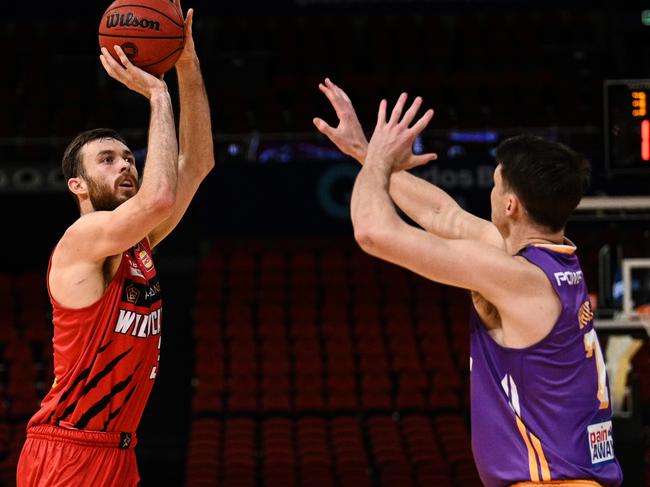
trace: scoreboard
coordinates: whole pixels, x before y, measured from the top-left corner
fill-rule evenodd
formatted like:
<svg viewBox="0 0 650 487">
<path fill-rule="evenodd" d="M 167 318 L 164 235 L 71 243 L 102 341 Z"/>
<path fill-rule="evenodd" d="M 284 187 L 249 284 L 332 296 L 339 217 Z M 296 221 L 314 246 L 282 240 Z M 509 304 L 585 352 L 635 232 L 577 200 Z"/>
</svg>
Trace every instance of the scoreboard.
<svg viewBox="0 0 650 487">
<path fill-rule="evenodd" d="M 605 164 L 606 169 L 609 174 L 650 174 L 650 79 L 631 79 L 629 80 L 607 80 L 604 84 L 604 124 Z"/>
</svg>

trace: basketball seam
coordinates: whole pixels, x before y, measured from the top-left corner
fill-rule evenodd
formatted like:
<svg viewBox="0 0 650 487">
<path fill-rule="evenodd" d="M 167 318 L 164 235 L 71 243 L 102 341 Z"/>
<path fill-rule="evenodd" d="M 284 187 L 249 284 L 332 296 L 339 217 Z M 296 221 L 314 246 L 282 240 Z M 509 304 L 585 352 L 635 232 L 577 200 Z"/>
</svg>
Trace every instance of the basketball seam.
<svg viewBox="0 0 650 487">
<path fill-rule="evenodd" d="M 134 35 L 104 34 L 97 34 L 101 37 L 122 38 L 128 39 L 128 38 L 151 39 L 183 39 L 185 36 L 147 36 L 141 35 L 143 36 Z"/>
<path fill-rule="evenodd" d="M 166 60 L 175 54 L 179 51 L 180 51 L 184 48 L 177 48 L 177 49 L 173 51 L 163 58 L 152 63 L 151 63 L 144 65 L 138 65 L 138 67 L 142 68 L 152 66 L 160 63 Z"/>
<path fill-rule="evenodd" d="M 177 26 L 182 28 L 185 26 L 182 24 L 180 24 L 166 14 L 152 7 L 147 6 L 143 5 L 133 4 L 127 4 L 125 5 L 120 5 L 112 8 L 105 11 L 104 15 L 106 15 L 110 12 L 116 9 L 126 7 L 136 7 L 151 10 L 156 12 L 168 19 Z"/>
</svg>

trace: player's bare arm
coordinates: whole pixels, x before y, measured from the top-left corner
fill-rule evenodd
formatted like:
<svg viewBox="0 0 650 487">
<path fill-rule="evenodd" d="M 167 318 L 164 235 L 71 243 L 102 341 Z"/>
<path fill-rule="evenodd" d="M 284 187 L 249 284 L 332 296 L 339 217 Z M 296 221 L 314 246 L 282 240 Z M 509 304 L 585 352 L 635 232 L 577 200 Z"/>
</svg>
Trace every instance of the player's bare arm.
<svg viewBox="0 0 650 487">
<path fill-rule="evenodd" d="M 463 238 L 480 240 L 498 247 L 504 247 L 503 239 L 493 224 L 462 209 L 451 196 L 436 186 L 404 170 L 391 175 L 390 195 L 395 204 L 424 229 L 446 238 Z M 368 142 L 349 97 L 343 90 L 329 79 L 325 79 L 323 83 L 319 84 L 319 88 L 326 96 L 332 105 L 339 120 L 338 126 L 333 127 L 320 118 L 315 118 L 314 123 L 318 130 L 325 135 L 344 153 L 352 157 L 363 165 L 366 155 Z"/>
<path fill-rule="evenodd" d="M 358 176 L 353 189 L 351 209 L 355 238 L 363 250 L 374 256 L 409 269 L 433 281 L 478 292 L 497 308 L 501 321 L 499 329 L 495 331 L 495 337 L 507 346 L 518 347 L 528 346 L 544 337 L 559 314 L 558 302 L 552 296 L 553 291 L 543 272 L 524 260 L 511 255 L 512 249 L 499 248 L 478 240 L 444 238 L 409 225 L 399 217 L 389 195 L 393 172 L 406 170 L 432 159 L 432 154 L 413 156 L 411 149 L 416 136 L 426 127 L 432 116 L 432 110 L 428 111 L 410 127 L 421 104 L 414 102 L 402 117 L 406 96 L 402 95 L 398 101 L 387 123 L 386 118 L 386 101 L 381 103 L 376 127 L 369 145 L 364 165 Z M 548 323 L 546 327 L 537 322 L 532 327 L 530 317 L 532 313 Z"/>
<path fill-rule="evenodd" d="M 183 51 L 175 66 L 178 80 L 180 104 L 179 139 L 178 182 L 175 205 L 171 216 L 155 228 L 149 235 L 150 244 L 153 248 L 175 228 L 184 215 L 201 183 L 215 165 L 210 108 L 202 74 L 192 35 L 193 9 L 189 9 L 185 21 L 185 43 Z M 180 0 L 175 0 L 175 5 L 181 10 Z"/>
<path fill-rule="evenodd" d="M 122 65 L 115 60 L 104 49 L 100 58 L 103 65 L 109 75 L 148 99 L 150 104 L 150 119 L 147 158 L 140 188 L 135 195 L 111 211 L 94 211 L 83 215 L 66 231 L 53 254 L 50 285 L 53 296 L 64 306 L 80 307 L 89 305 L 101 296 L 108 280 L 112 277 L 119 259 L 107 259 L 120 254 L 148 235 L 154 228 L 171 215 L 175 203 L 178 150 L 172 106 L 166 84 L 161 80 L 132 65 L 122 50 L 116 46 Z M 128 160 L 128 154 L 121 154 L 116 149 L 110 156 L 90 154 L 87 163 L 97 165 L 98 171 L 104 170 L 101 165 L 118 164 L 122 175 L 115 184 L 138 177 L 133 162 Z M 80 178 L 74 178 L 69 181 L 70 188 L 79 195 L 88 194 L 88 183 Z"/>
</svg>

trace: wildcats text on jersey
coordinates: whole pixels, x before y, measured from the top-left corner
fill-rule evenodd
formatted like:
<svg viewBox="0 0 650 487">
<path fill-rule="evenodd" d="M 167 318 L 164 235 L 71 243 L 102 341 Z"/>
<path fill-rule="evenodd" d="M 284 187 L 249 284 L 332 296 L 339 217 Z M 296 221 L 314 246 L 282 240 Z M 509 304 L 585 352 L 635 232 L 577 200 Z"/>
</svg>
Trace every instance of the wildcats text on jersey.
<svg viewBox="0 0 650 487">
<path fill-rule="evenodd" d="M 614 459 L 614 453 L 612 431 L 612 420 L 587 426 L 588 427 L 588 439 L 590 450 L 592 464 L 596 464 Z"/>
<path fill-rule="evenodd" d="M 118 333 L 127 334 L 141 338 L 146 338 L 152 335 L 159 335 L 161 327 L 161 317 L 162 307 L 156 310 L 152 310 L 150 314 L 141 314 L 128 310 L 120 309 L 114 332 Z"/>
</svg>

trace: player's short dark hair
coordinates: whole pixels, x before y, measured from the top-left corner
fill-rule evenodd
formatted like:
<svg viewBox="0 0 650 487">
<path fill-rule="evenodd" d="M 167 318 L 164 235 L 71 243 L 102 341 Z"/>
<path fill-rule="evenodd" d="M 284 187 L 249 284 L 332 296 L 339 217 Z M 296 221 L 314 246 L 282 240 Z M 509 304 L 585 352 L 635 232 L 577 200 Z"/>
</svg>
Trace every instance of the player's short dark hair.
<svg viewBox="0 0 650 487">
<path fill-rule="evenodd" d="M 500 143 L 496 150 L 496 159 L 501 165 L 501 173 L 505 187 L 511 189 L 518 197 L 534 222 L 555 232 L 564 228 L 570 215 L 579 203 L 590 182 L 590 165 L 584 157 L 562 143 L 551 142 L 537 136 L 525 134 L 509 138 Z"/>
<path fill-rule="evenodd" d="M 109 128 L 98 128 L 85 131 L 79 134 L 69 143 L 64 152 L 62 163 L 62 171 L 66 180 L 75 177 L 84 176 L 85 172 L 81 155 L 81 150 L 84 145 L 95 140 L 101 139 L 110 138 L 120 141 L 126 145 L 126 143 L 122 136 L 114 130 Z"/>
</svg>

